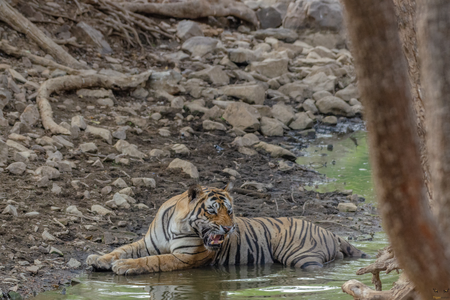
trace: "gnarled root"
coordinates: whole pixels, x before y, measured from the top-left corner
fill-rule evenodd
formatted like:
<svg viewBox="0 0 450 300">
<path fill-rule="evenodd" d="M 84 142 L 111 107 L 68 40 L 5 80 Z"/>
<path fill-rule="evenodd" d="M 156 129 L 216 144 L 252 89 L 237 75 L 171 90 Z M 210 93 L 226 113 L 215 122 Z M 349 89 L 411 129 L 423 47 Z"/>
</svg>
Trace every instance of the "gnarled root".
<svg viewBox="0 0 450 300">
<path fill-rule="evenodd" d="M 380 249 L 377 255 L 377 260 L 372 264 L 364 268 L 359 269 L 355 274 L 360 275 L 372 273 L 372 282 L 375 286 L 375 290 L 356 280 L 347 281 L 342 287 L 343 292 L 353 296 L 355 300 L 407 300 L 419 299 L 419 297 L 415 291 L 414 287 L 411 282 L 407 279 L 406 275 L 402 274 L 398 280 L 394 284 L 393 288 L 387 291 L 382 291 L 382 284 L 380 278 L 380 272 L 385 270 L 387 274 L 394 270 L 398 271 L 400 268 L 392 248 L 393 247 L 389 246 L 381 250 Z"/>
<path fill-rule="evenodd" d="M 193 0 L 189 1 L 172 3 L 130 3 L 128 2 L 122 3 L 123 7 L 130 11 L 141 13 L 161 15 L 169 17 L 194 19 L 212 16 L 219 17 L 234 16 L 250 23 L 259 28 L 259 22 L 255 12 L 243 3 L 231 0 Z"/>
<path fill-rule="evenodd" d="M 80 63 L 61 47 L 48 37 L 38 28 L 31 22 L 11 6 L 4 0 L 0 0 L 0 19 L 9 25 L 15 30 L 27 35 L 31 39 L 38 44 L 38 46 L 61 62 L 65 63 L 68 66 L 77 69 L 85 69 L 86 67 Z"/>
<path fill-rule="evenodd" d="M 51 131 L 54 134 L 62 134 L 71 135 L 70 131 L 54 122 L 52 109 L 48 99 L 51 94 L 57 91 L 64 91 L 76 89 L 99 87 L 107 89 L 121 89 L 134 88 L 147 81 L 151 74 L 151 70 L 138 75 L 132 76 L 110 76 L 95 74 L 65 76 L 48 80 L 42 84 L 38 91 L 37 102 L 44 128 Z"/>
</svg>

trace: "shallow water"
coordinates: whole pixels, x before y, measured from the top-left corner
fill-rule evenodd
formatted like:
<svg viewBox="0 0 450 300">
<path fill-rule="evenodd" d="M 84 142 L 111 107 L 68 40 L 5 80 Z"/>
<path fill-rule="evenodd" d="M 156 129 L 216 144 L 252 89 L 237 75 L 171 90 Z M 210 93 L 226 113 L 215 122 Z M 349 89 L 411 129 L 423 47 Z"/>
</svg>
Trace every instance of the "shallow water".
<svg viewBox="0 0 450 300">
<path fill-rule="evenodd" d="M 372 180 L 367 141 L 367 133 L 364 131 L 359 131 L 349 135 L 342 136 L 330 135 L 324 135 L 320 136 L 310 144 L 308 148 L 302 149 L 304 156 L 297 158 L 296 162 L 309 168 L 314 169 L 327 177 L 325 181 L 316 182 L 306 188 L 324 192 L 350 190 L 365 198 L 368 203 L 376 204 L 375 194 Z M 328 150 L 328 145 L 332 145 L 332 150 Z"/>
<path fill-rule="evenodd" d="M 276 299 L 283 298 L 300 300 L 345 299 L 353 299 L 341 291 L 342 284 L 351 279 L 356 279 L 372 287 L 370 274 L 359 276 L 355 275 L 357 270 L 373 262 L 378 249 L 385 247 L 388 243 L 385 233 L 376 233 L 372 241 L 351 241 L 354 245 L 373 257 L 372 258 L 339 260 L 328 265 L 322 269 L 311 271 L 304 271 L 276 264 L 259 266 L 208 267 L 204 268 L 129 277 L 112 275 L 112 273 L 95 273 L 80 276 L 80 284 L 67 288 L 64 295 L 59 291 L 47 292 L 37 296 L 37 300 L 62 299 L 132 299 L 136 298 L 153 299 L 202 299 L 206 300 L 225 299 Z M 299 163 L 315 169 L 327 176 L 326 183 L 318 182 L 308 188 L 323 191 L 345 190 L 350 189 L 359 195 L 365 197 L 367 202 L 375 203 L 375 195 L 373 191 L 365 132 L 358 132 L 350 137 L 320 137 L 309 147 L 303 150 L 305 156 L 298 159 Z M 382 275 L 383 289 L 389 289 L 398 276 L 394 271 L 391 275 Z M 333 145 L 332 151 L 326 149 L 329 144 Z M 355 138 L 358 146 L 354 143 Z"/>
<path fill-rule="evenodd" d="M 279 264 L 256 266 L 213 267 L 128 277 L 114 275 L 111 273 L 93 273 L 89 275 L 82 275 L 79 279 L 82 283 L 68 288 L 63 296 L 60 291 L 46 292 L 35 298 L 40 300 L 61 299 L 129 299 L 137 298 L 152 299 L 202 299 L 206 300 L 225 299 L 276 299 L 283 298 L 300 300 L 343 299 L 352 299 L 341 291 L 341 285 L 347 280 L 356 279 L 370 286 L 371 274 L 360 276 L 355 275 L 356 270 L 371 263 L 375 258 L 367 259 L 349 259 L 339 260 L 326 266 L 325 268 L 311 271 L 305 271 L 283 266 Z M 387 245 L 386 237 L 382 232 L 375 235 L 374 240 L 355 243 L 353 244 L 373 257 L 379 249 Z M 398 275 L 382 275 L 383 289 L 391 287 Z"/>
</svg>

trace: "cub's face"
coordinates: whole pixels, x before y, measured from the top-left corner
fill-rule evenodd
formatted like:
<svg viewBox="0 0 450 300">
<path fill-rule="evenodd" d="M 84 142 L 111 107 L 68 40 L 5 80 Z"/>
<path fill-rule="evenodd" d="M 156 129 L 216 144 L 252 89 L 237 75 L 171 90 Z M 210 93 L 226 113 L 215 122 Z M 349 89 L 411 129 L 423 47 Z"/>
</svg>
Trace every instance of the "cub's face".
<svg viewBox="0 0 450 300">
<path fill-rule="evenodd" d="M 233 185 L 229 184 L 223 189 L 203 189 L 198 185 L 190 188 L 188 194 L 191 205 L 193 205 L 193 209 L 190 214 L 189 221 L 190 225 L 203 241 L 205 246 L 210 250 L 218 250 L 222 245 L 226 237 L 236 229 L 233 220 L 233 210 L 232 203 L 233 199 L 229 193 Z"/>
</svg>

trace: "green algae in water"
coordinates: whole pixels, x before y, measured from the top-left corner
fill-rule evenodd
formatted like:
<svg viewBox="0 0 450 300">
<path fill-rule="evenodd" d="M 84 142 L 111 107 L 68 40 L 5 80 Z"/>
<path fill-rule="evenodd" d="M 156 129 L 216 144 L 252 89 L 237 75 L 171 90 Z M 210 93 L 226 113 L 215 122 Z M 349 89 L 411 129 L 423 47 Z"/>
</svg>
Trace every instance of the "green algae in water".
<svg viewBox="0 0 450 300">
<path fill-rule="evenodd" d="M 373 187 L 367 140 L 367 132 L 360 131 L 351 135 L 347 135 L 342 137 L 330 136 L 326 136 L 320 137 L 307 148 L 301 151 L 306 155 L 297 158 L 296 162 L 309 168 L 314 169 L 320 173 L 326 175 L 326 181 L 315 182 L 305 188 L 309 190 L 315 190 L 319 192 L 325 192 L 351 190 L 355 193 L 365 198 L 368 203 L 376 204 L 375 193 Z M 333 145 L 333 149 L 329 151 L 327 145 Z"/>
</svg>

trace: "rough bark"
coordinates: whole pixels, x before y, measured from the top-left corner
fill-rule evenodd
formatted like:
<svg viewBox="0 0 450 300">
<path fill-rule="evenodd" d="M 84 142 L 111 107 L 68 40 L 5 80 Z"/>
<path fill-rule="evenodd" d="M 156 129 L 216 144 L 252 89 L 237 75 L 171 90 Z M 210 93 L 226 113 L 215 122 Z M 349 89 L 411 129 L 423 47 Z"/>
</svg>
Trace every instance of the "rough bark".
<svg viewBox="0 0 450 300">
<path fill-rule="evenodd" d="M 433 198 L 431 185 L 430 172 L 428 160 L 428 153 L 426 145 L 426 131 L 424 100 L 421 92 L 421 84 L 419 68 L 419 58 L 416 33 L 416 0 L 394 0 L 395 10 L 397 18 L 400 38 L 403 46 L 403 52 L 407 60 L 408 66 L 409 78 L 413 100 L 413 106 L 417 117 L 416 121 L 421 153 L 421 161 L 424 173 L 425 184 L 427 188 L 428 197 L 431 203 Z"/>
<path fill-rule="evenodd" d="M 421 13 L 419 17 L 418 35 L 421 58 L 421 71 L 425 96 L 426 120 L 430 133 L 427 137 L 428 147 L 430 155 L 430 170 L 433 175 L 431 179 L 433 189 L 438 222 L 443 232 L 443 237 L 447 247 L 448 254 L 450 254 L 450 185 L 448 181 L 450 177 L 450 75 L 450 41 L 448 37 L 450 33 L 450 20 L 447 15 L 450 10 L 450 2 L 445 0 L 417 0 Z"/>
<path fill-rule="evenodd" d="M 42 84 L 38 91 L 37 102 L 44 128 L 51 131 L 54 134 L 64 134 L 71 135 L 70 131 L 54 122 L 52 109 L 48 99 L 51 94 L 55 92 L 86 88 L 100 87 L 107 89 L 119 89 L 134 88 L 147 81 L 151 74 L 151 70 L 134 76 L 109 76 L 96 74 L 72 76 L 65 76 L 48 80 Z"/>
<path fill-rule="evenodd" d="M 403 55 L 398 32 L 393 2 L 389 0 L 372 1 L 342 0 L 346 9 L 346 21 L 350 39 L 357 42 L 352 43 L 360 92 L 365 106 L 371 157 L 380 210 L 387 231 L 400 264 L 421 295 L 429 298 L 434 289 L 445 290 L 450 280 L 449 260 L 445 254 L 445 245 L 441 237 L 442 235 L 429 210 L 420 160 L 419 145 L 415 123 L 416 119 L 411 106 L 413 100 L 410 88 L 406 62 Z"/>
<path fill-rule="evenodd" d="M 133 12 L 162 15 L 169 17 L 196 19 L 211 16 L 219 17 L 234 16 L 250 23 L 259 28 L 259 22 L 255 12 L 243 3 L 231 0 L 193 0 L 189 1 L 172 3 L 123 3 L 123 6 L 128 10 Z"/>
<path fill-rule="evenodd" d="M 32 40 L 38 44 L 38 46 L 61 62 L 70 67 L 77 69 L 85 69 L 86 67 L 80 63 L 61 47 L 48 37 L 31 22 L 11 6 L 4 0 L 0 0 L 0 20 L 10 25 L 13 29 L 26 35 Z"/>
</svg>

